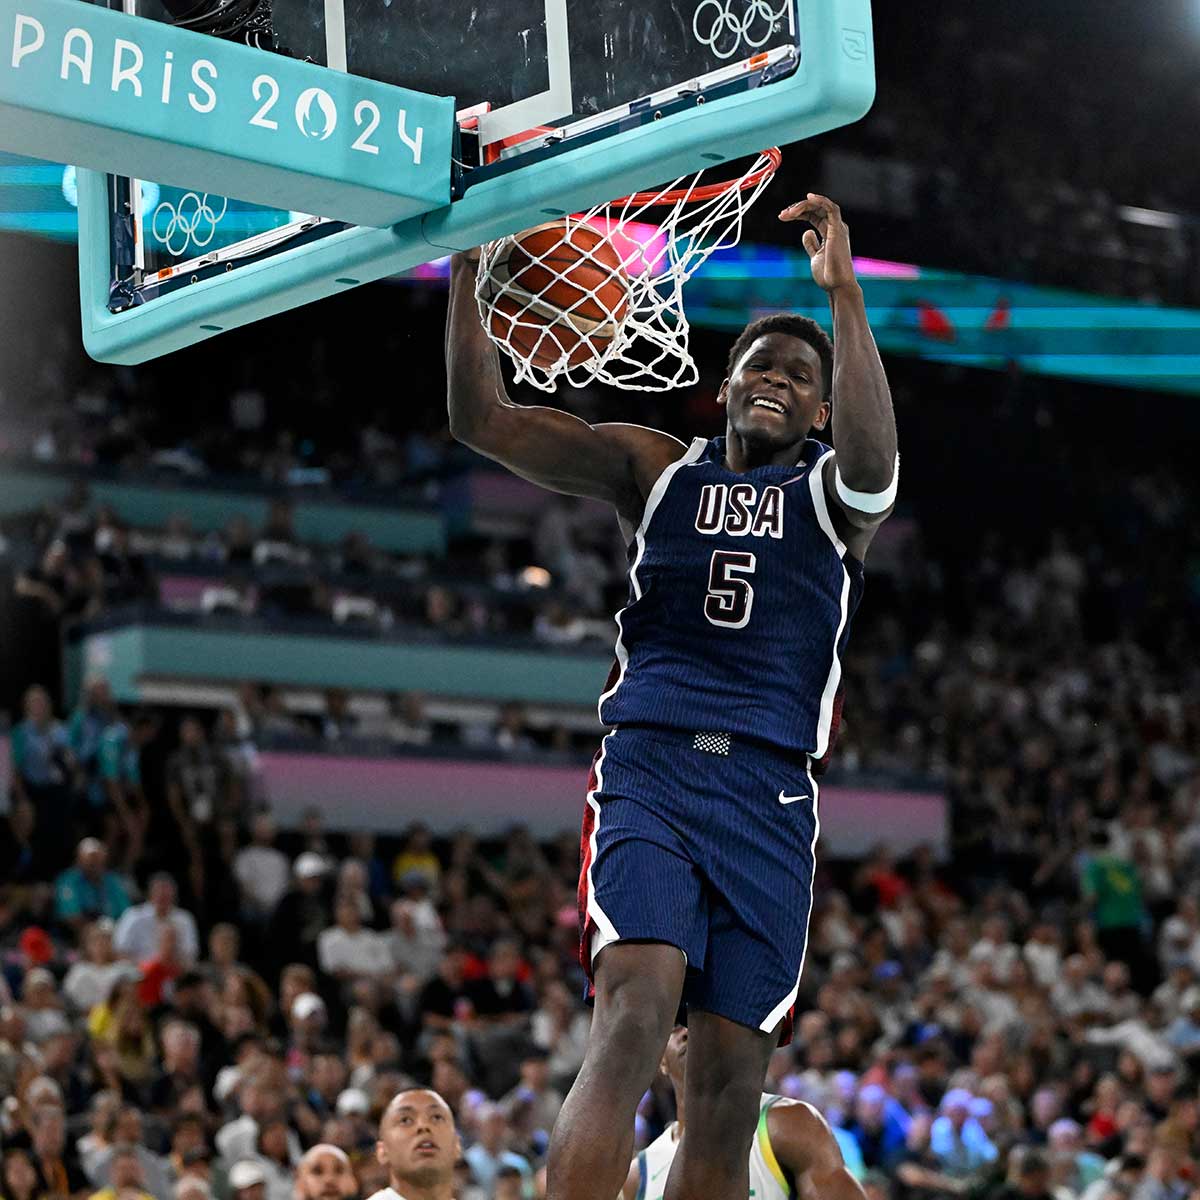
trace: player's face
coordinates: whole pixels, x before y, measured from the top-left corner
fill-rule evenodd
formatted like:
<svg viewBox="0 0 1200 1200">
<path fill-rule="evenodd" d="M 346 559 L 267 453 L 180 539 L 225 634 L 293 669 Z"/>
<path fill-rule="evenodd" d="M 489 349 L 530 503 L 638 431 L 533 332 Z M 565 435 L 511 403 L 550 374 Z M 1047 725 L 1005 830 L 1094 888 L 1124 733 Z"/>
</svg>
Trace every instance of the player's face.
<svg viewBox="0 0 1200 1200">
<path fill-rule="evenodd" d="M 663 1057 L 663 1069 L 675 1086 L 682 1086 L 685 1076 L 685 1071 L 688 1040 L 688 1031 L 686 1026 L 678 1025 L 674 1029 L 668 1040 Z"/>
<path fill-rule="evenodd" d="M 318 1151 L 305 1157 L 298 1169 L 296 1177 L 296 1195 L 299 1200 L 349 1200 L 357 1194 L 357 1182 L 349 1162 L 344 1155 L 335 1154 L 330 1151 Z"/>
<path fill-rule="evenodd" d="M 760 336 L 742 356 L 731 377 L 722 387 L 722 397 L 727 406 L 729 422 L 735 433 L 748 441 L 775 446 L 785 446 L 800 442 L 811 429 L 822 429 L 828 420 L 829 407 L 823 398 L 824 385 L 821 361 L 817 350 L 806 341 L 785 333 L 775 332 Z"/>
<path fill-rule="evenodd" d="M 449 1106 L 436 1092 L 416 1090 L 399 1095 L 385 1111 L 377 1144 L 377 1158 L 395 1178 L 426 1186 L 452 1179 L 455 1164 L 460 1155 L 460 1147 Z"/>
</svg>

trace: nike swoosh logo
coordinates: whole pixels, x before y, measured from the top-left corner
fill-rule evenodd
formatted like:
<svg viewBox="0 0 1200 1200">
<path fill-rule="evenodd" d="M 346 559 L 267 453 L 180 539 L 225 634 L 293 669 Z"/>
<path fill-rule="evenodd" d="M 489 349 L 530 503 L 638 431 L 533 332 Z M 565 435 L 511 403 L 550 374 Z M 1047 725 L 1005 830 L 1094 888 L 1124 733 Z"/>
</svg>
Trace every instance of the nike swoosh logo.
<svg viewBox="0 0 1200 1200">
<path fill-rule="evenodd" d="M 808 800 L 809 796 L 805 794 L 791 795 L 787 795 L 781 790 L 778 797 L 779 804 L 785 805 L 804 800 Z"/>
<path fill-rule="evenodd" d="M 671 1164 L 669 1162 L 667 1165 L 660 1168 L 654 1174 L 650 1176 L 650 1182 L 656 1181 L 664 1172 L 668 1170 Z"/>
</svg>

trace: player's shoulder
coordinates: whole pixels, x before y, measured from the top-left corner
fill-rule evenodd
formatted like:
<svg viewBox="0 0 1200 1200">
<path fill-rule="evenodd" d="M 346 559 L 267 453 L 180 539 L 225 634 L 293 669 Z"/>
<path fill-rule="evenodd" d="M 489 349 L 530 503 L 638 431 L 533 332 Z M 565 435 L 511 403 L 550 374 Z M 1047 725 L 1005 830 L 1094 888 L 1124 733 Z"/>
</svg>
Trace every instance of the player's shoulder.
<svg viewBox="0 0 1200 1200">
<path fill-rule="evenodd" d="M 817 1108 L 806 1101 L 785 1097 L 764 1095 L 763 1102 L 766 1113 L 768 1135 L 777 1150 L 787 1150 L 791 1165 L 795 1165 L 795 1156 L 799 1154 L 809 1161 L 825 1150 L 837 1147 L 827 1120 Z"/>
</svg>

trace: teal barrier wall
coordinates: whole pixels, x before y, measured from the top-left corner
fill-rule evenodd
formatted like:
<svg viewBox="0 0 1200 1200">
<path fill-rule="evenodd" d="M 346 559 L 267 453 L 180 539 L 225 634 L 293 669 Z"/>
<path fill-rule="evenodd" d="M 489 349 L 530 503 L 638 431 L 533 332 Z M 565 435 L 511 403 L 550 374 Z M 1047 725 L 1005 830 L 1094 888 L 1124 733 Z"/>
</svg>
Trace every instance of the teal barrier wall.
<svg viewBox="0 0 1200 1200">
<path fill-rule="evenodd" d="M 295 527 L 301 541 L 334 546 L 350 531 L 361 531 L 379 548 L 397 553 L 443 553 L 446 539 L 443 517 L 436 511 L 353 505 L 336 502 L 307 500 L 295 504 Z M 88 480 L 93 503 L 111 505 L 123 520 L 135 526 L 161 527 L 169 514 L 187 514 L 198 533 L 222 529 L 234 515 L 245 515 L 256 528 L 265 518 L 271 497 L 250 493 Z M 27 511 L 64 499 L 74 481 L 71 475 L 6 468 L 0 471 L 0 517 Z"/>
<path fill-rule="evenodd" d="M 231 683 L 249 680 L 280 685 L 397 691 L 418 690 L 445 696 L 545 704 L 592 705 L 602 690 L 612 659 L 607 652 L 569 653 L 540 648 L 520 648 L 279 633 L 248 633 L 209 629 L 174 628 L 144 624 L 90 634 L 68 652 L 67 693 L 73 697 L 83 673 L 92 670 L 106 673 L 120 702 L 131 703 L 141 700 L 141 681 L 148 677 Z"/>
</svg>

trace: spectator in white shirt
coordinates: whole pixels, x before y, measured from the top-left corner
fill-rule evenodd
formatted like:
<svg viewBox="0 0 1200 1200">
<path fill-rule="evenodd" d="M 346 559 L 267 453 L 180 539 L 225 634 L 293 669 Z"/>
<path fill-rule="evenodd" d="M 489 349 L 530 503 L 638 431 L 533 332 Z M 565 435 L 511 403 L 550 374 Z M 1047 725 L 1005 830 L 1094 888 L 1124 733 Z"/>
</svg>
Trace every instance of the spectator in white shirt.
<svg viewBox="0 0 1200 1200">
<path fill-rule="evenodd" d="M 1060 981 L 1051 989 L 1050 1001 L 1060 1018 L 1069 1019 L 1088 1016 L 1099 1018 L 1108 1012 L 1108 997 L 1102 988 L 1089 978 L 1087 960 L 1083 955 L 1075 954 L 1066 959 Z"/>
<path fill-rule="evenodd" d="M 260 811 L 254 818 L 251 844 L 239 851 L 234 862 L 233 872 L 241 893 L 243 917 L 255 923 L 264 923 L 271 917 L 290 884 L 291 868 L 288 858 L 274 845 L 277 834 L 275 823 L 269 811 Z"/>
<path fill-rule="evenodd" d="M 357 902 L 351 897 L 338 898 L 335 910 L 336 925 L 323 931 L 318 938 L 318 960 L 321 970 L 344 981 L 351 981 L 363 977 L 375 978 L 389 975 L 393 970 L 392 956 L 384 938 L 373 930 L 363 928 L 361 913 Z"/>
<path fill-rule="evenodd" d="M 435 974 L 446 943 L 446 936 L 440 922 L 435 928 L 418 924 L 418 911 L 415 903 L 407 899 L 399 899 L 393 902 L 390 911 L 391 928 L 387 937 L 394 967 L 401 975 L 408 976 L 418 984 L 424 984 Z"/>
<path fill-rule="evenodd" d="M 150 878 L 147 902 L 126 910 L 117 923 L 115 931 L 115 942 L 118 952 L 135 963 L 153 958 L 159 949 L 161 925 L 168 924 L 175 928 L 179 959 L 186 964 L 194 963 L 198 955 L 199 945 L 196 924 L 191 914 L 175 905 L 176 887 L 174 879 L 167 873 L 158 873 Z"/>
<path fill-rule="evenodd" d="M 1044 988 L 1051 988 L 1059 978 L 1061 965 L 1061 938 L 1055 926 L 1049 923 L 1042 923 L 1035 927 L 1023 948 L 1023 957 L 1030 968 L 1038 985 Z"/>
<path fill-rule="evenodd" d="M 968 953 L 968 962 L 973 965 L 982 962 L 988 962 L 994 981 L 1001 986 L 1007 983 L 1013 964 L 1020 955 L 1018 947 L 1010 941 L 1008 924 L 1003 917 L 991 917 L 983 922 L 980 938 Z"/>
<path fill-rule="evenodd" d="M 74 963 L 68 971 L 62 986 L 63 994 L 77 1013 L 86 1014 L 94 1007 L 107 999 L 115 982 L 122 977 L 138 977 L 136 968 L 116 955 L 113 942 L 113 924 L 105 917 L 87 927 L 82 939 L 84 958 Z"/>
<path fill-rule="evenodd" d="M 270 1071 L 248 1074 L 239 1082 L 237 1094 L 241 1115 L 222 1126 L 214 1136 L 217 1152 L 227 1165 L 259 1157 L 259 1129 L 281 1118 L 284 1112 L 284 1100 L 280 1080 Z M 294 1131 L 288 1130 L 287 1137 L 289 1158 L 293 1162 L 299 1161 L 301 1151 L 299 1141 Z"/>
</svg>

